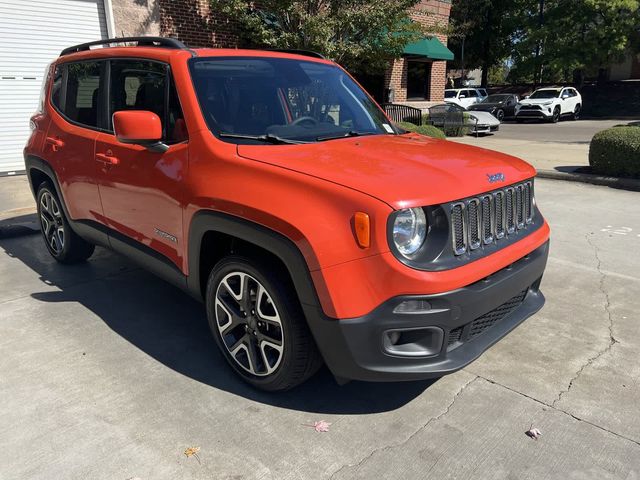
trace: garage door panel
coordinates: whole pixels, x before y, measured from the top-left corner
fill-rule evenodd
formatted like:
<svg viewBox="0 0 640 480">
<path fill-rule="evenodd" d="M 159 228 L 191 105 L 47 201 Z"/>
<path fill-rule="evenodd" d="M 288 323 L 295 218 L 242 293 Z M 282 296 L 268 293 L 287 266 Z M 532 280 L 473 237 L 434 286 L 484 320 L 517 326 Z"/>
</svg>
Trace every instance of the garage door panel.
<svg viewBox="0 0 640 480">
<path fill-rule="evenodd" d="M 107 31 L 103 0 L 0 0 L 0 107 L 0 173 L 4 172 L 24 169 L 22 150 L 30 133 L 28 120 L 37 108 L 40 90 L 46 65 L 58 57 L 63 49 L 76 44 L 107 38 Z"/>
</svg>

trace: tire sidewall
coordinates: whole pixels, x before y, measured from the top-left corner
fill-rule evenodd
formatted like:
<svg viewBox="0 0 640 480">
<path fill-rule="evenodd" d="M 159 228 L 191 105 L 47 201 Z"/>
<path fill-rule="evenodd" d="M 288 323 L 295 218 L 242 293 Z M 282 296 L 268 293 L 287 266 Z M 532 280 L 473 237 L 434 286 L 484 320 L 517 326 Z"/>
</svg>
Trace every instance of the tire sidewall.
<svg viewBox="0 0 640 480">
<path fill-rule="evenodd" d="M 499 109 L 496 113 L 496 118 L 501 122 L 504 120 L 505 114 L 503 110 L 501 109 Z"/>
<path fill-rule="evenodd" d="M 288 299 L 283 287 L 274 275 L 267 273 L 271 270 L 264 265 L 240 256 L 232 256 L 221 260 L 212 270 L 208 279 L 205 299 L 208 323 L 212 334 L 220 350 L 227 362 L 241 378 L 250 384 L 265 390 L 279 390 L 283 384 L 287 383 L 287 374 L 291 371 L 296 349 L 295 340 L 296 340 L 292 325 L 292 315 L 300 314 Z M 274 373 L 266 376 L 260 376 L 252 375 L 237 364 L 228 351 L 220 335 L 215 314 L 215 298 L 218 287 L 223 278 L 231 272 L 242 272 L 250 275 L 260 282 L 268 292 L 274 302 L 280 316 L 284 337 L 284 345 L 283 356 L 279 365 Z"/>
<path fill-rule="evenodd" d="M 70 228 L 60 201 L 54 189 L 47 183 L 43 183 L 38 189 L 37 198 L 37 208 L 38 218 L 40 225 L 41 232 L 46 247 L 51 256 L 59 260 L 64 259 L 68 254 L 70 246 Z M 50 245 L 42 226 L 41 213 L 41 201 L 42 197 L 45 193 L 49 193 L 56 202 L 61 213 L 62 224 L 64 232 L 64 244 L 62 250 L 58 253 L 54 252 Z"/>
</svg>

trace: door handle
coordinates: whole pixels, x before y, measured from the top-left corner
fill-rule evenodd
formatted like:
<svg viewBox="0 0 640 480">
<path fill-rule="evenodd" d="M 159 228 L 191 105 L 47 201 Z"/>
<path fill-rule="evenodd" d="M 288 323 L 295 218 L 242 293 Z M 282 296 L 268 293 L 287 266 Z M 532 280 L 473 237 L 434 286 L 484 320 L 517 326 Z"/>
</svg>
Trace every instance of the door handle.
<svg viewBox="0 0 640 480">
<path fill-rule="evenodd" d="M 99 162 L 112 165 L 116 165 L 119 164 L 119 159 L 114 156 L 108 154 L 112 152 L 109 152 L 105 153 L 97 153 L 95 156 L 96 160 Z"/>
<path fill-rule="evenodd" d="M 53 137 L 47 136 L 45 139 L 46 144 L 52 145 L 51 146 L 53 151 L 58 151 L 58 149 L 63 147 L 65 143 L 61 140 Z"/>
</svg>

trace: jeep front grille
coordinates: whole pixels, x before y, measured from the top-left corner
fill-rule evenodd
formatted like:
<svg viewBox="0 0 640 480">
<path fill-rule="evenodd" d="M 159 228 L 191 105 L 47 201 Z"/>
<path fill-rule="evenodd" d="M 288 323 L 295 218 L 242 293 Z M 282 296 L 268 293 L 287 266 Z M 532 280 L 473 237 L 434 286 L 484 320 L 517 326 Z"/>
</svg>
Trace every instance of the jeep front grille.
<svg viewBox="0 0 640 480">
<path fill-rule="evenodd" d="M 533 185 L 531 180 L 476 197 L 468 198 L 452 204 L 450 214 L 450 228 L 452 239 L 452 245 L 455 255 L 460 255 L 477 249 L 484 245 L 489 245 L 500 241 L 526 228 L 532 222 L 534 210 L 533 205 Z"/>
</svg>

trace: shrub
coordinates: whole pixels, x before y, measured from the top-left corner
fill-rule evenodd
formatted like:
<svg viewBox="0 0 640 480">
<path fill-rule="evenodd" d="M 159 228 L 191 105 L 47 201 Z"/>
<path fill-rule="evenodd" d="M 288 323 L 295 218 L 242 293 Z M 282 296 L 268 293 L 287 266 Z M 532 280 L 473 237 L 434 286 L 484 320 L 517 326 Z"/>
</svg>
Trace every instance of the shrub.
<svg viewBox="0 0 640 480">
<path fill-rule="evenodd" d="M 623 126 L 608 129 L 597 133 L 593 138 L 590 145 L 589 156 L 589 162 L 594 172 L 602 174 L 636 178 L 640 178 L 640 128 L 636 126 Z"/>
<path fill-rule="evenodd" d="M 443 139 L 446 138 L 444 133 L 438 128 L 431 125 L 426 125 L 418 126 L 412 123 L 406 122 L 400 122 L 396 124 L 401 128 L 408 131 L 435 138 Z"/>
</svg>

